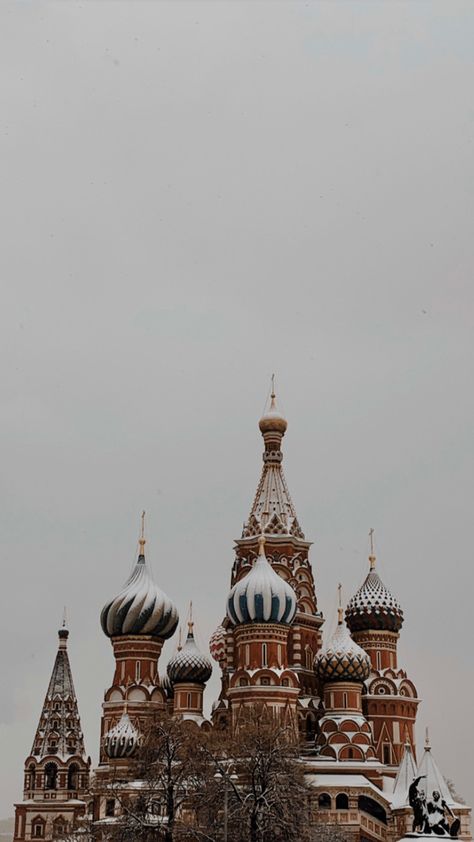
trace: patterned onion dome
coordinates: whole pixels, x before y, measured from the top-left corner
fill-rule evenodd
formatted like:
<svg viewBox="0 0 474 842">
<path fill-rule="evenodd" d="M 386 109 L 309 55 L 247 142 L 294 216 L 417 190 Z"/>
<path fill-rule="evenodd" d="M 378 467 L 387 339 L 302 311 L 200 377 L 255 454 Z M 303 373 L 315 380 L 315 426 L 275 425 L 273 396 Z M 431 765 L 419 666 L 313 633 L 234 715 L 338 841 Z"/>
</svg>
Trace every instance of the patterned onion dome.
<svg viewBox="0 0 474 842">
<path fill-rule="evenodd" d="M 276 432 L 282 435 L 286 432 L 287 426 L 287 421 L 284 417 L 278 410 L 276 404 L 276 397 L 272 388 L 271 401 L 270 406 L 267 412 L 264 413 L 259 422 L 259 427 L 262 434 L 269 432 Z"/>
<path fill-rule="evenodd" d="M 135 751 L 140 741 L 140 737 L 139 733 L 131 721 L 127 712 L 124 712 L 119 722 L 111 728 L 104 738 L 104 746 L 105 752 L 109 758 L 119 758 L 130 757 Z"/>
<path fill-rule="evenodd" d="M 370 675 L 370 659 L 367 653 L 353 641 L 342 616 L 342 609 L 339 609 L 339 620 L 337 628 L 329 643 L 316 655 L 314 664 L 315 672 L 323 682 L 338 681 L 349 681 L 364 682 Z"/>
<path fill-rule="evenodd" d="M 144 550 L 145 540 L 141 537 L 139 556 L 135 567 L 121 592 L 103 607 L 101 614 L 101 624 L 104 634 L 110 637 L 125 635 L 149 635 L 163 639 L 169 639 L 175 631 L 179 620 L 178 612 L 174 604 L 154 582 L 145 560 Z"/>
<path fill-rule="evenodd" d="M 369 556 L 370 570 L 363 584 L 349 602 L 346 611 L 346 620 L 351 632 L 370 630 L 379 630 L 399 632 L 403 623 L 403 612 L 398 602 L 384 585 L 375 569 L 375 556 Z"/>
<path fill-rule="evenodd" d="M 212 665 L 209 657 L 205 654 L 201 653 L 197 646 L 194 638 L 192 621 L 190 621 L 188 634 L 184 646 L 173 655 L 167 666 L 168 677 L 173 685 L 182 682 L 189 682 L 203 684 L 208 681 L 212 673 Z"/>
<path fill-rule="evenodd" d="M 211 656 L 216 662 L 220 663 L 225 660 L 225 638 L 226 632 L 223 625 L 219 625 L 213 633 L 209 641 L 209 647 Z"/>
<path fill-rule="evenodd" d="M 297 598 L 294 590 L 272 567 L 265 556 L 264 549 L 265 540 L 263 536 L 259 539 L 259 556 L 249 573 L 235 584 L 229 594 L 227 602 L 227 616 L 234 625 L 265 622 L 291 624 L 295 616 L 297 608 Z"/>
</svg>

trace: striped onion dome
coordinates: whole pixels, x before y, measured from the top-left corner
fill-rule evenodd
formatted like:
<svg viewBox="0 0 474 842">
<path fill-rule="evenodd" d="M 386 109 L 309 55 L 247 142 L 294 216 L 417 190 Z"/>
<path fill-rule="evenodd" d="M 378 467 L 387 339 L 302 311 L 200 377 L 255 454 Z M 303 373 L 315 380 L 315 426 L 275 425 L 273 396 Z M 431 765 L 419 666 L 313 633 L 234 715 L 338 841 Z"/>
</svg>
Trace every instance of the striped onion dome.
<svg viewBox="0 0 474 842">
<path fill-rule="evenodd" d="M 220 663 L 225 660 L 225 637 L 226 633 L 223 625 L 219 625 L 213 633 L 209 641 L 209 648 L 211 656 L 216 662 Z"/>
<path fill-rule="evenodd" d="M 370 630 L 378 630 L 398 632 L 401 628 L 403 623 L 403 612 L 398 602 L 383 583 L 375 569 L 375 556 L 371 555 L 369 559 L 370 563 L 370 569 L 365 580 L 362 585 L 350 601 L 346 610 L 346 620 L 351 632 Z"/>
<path fill-rule="evenodd" d="M 314 665 L 316 674 L 323 682 L 340 681 L 348 681 L 363 682 L 369 677 L 371 663 L 368 654 L 352 640 L 351 636 L 342 616 L 343 612 L 340 607 L 338 626 L 333 636 L 327 645 L 316 655 Z"/>
<path fill-rule="evenodd" d="M 170 638 L 176 630 L 179 618 L 177 610 L 174 604 L 156 584 L 153 580 L 145 559 L 144 550 L 145 541 L 143 536 L 140 540 L 140 549 L 137 562 L 122 591 L 104 606 L 101 613 L 101 624 L 104 634 L 109 637 L 129 635 L 150 635 L 157 638 L 166 639 Z"/>
<path fill-rule="evenodd" d="M 105 752 L 109 758 L 121 758 L 130 757 L 135 751 L 140 741 L 140 737 L 139 733 L 131 721 L 127 712 L 124 712 L 121 717 L 118 723 L 110 729 L 104 738 L 104 746 Z"/>
<path fill-rule="evenodd" d="M 184 646 L 176 652 L 170 660 L 167 666 L 167 671 L 169 679 L 173 685 L 182 682 L 189 682 L 201 684 L 205 684 L 210 678 L 212 671 L 212 665 L 209 657 L 200 651 L 197 646 L 194 638 L 193 627 L 193 622 L 190 620 L 188 634 Z"/>
<path fill-rule="evenodd" d="M 297 598 L 294 590 L 272 567 L 265 556 L 264 549 L 265 539 L 263 535 L 259 540 L 259 556 L 249 573 L 235 584 L 229 594 L 227 601 L 227 616 L 233 625 L 252 623 L 274 623 L 291 624 L 295 616 L 297 608 Z"/>
</svg>

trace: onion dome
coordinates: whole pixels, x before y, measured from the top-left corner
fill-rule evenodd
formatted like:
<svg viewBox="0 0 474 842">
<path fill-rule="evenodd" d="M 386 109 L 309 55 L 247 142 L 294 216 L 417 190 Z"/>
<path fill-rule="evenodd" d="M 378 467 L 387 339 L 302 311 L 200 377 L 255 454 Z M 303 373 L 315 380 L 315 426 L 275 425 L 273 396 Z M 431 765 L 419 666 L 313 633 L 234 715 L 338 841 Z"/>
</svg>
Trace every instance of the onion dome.
<svg viewBox="0 0 474 842">
<path fill-rule="evenodd" d="M 157 638 L 166 639 L 170 638 L 176 630 L 179 618 L 177 610 L 174 604 L 160 588 L 154 582 L 146 562 L 144 550 L 143 524 L 138 560 L 122 591 L 113 599 L 104 606 L 101 613 L 101 624 L 104 634 L 109 637 L 129 635 L 150 635 Z"/>
<path fill-rule="evenodd" d="M 188 624 L 188 633 L 186 641 L 183 647 L 176 652 L 167 665 L 167 674 L 172 684 L 184 682 L 189 682 L 201 684 L 205 684 L 209 679 L 212 673 L 212 665 L 209 657 L 200 651 L 197 646 L 194 637 L 193 628 L 194 624 L 191 618 Z"/>
<path fill-rule="evenodd" d="M 403 622 L 403 612 L 400 605 L 383 583 L 375 569 L 376 558 L 372 553 L 369 557 L 370 569 L 365 581 L 350 601 L 346 610 L 346 620 L 351 632 L 371 630 L 378 630 L 397 632 L 401 629 Z"/>
<path fill-rule="evenodd" d="M 287 428 L 287 421 L 284 417 L 278 410 L 276 404 L 276 396 L 274 390 L 274 377 L 272 377 L 272 389 L 270 406 L 267 412 L 264 413 L 259 422 L 259 427 L 263 435 L 264 433 L 275 432 L 284 435 Z"/>
<path fill-rule="evenodd" d="M 347 627 L 343 619 L 343 609 L 339 607 L 337 629 L 328 644 L 316 655 L 314 665 L 316 674 L 324 683 L 334 681 L 348 681 L 363 682 L 369 677 L 371 665 L 369 655 L 357 644 L 351 638 Z"/>
<path fill-rule="evenodd" d="M 227 615 L 233 625 L 252 623 L 274 623 L 291 624 L 295 616 L 297 608 L 297 596 L 293 589 L 272 567 L 265 556 L 264 549 L 265 539 L 262 535 L 259 540 L 259 556 L 249 573 L 235 584 L 229 594 L 227 601 Z"/>
<path fill-rule="evenodd" d="M 117 724 L 111 728 L 104 738 L 104 746 L 105 752 L 109 758 L 121 758 L 130 757 L 135 751 L 139 743 L 140 737 L 139 733 L 131 721 L 126 710 Z"/>
<path fill-rule="evenodd" d="M 216 662 L 220 663 L 225 660 L 225 638 L 226 632 L 223 625 L 219 625 L 213 633 L 209 641 L 209 648 L 211 656 Z"/>
<path fill-rule="evenodd" d="M 173 685 L 167 673 L 164 673 L 159 675 L 159 684 L 164 692 L 167 699 L 170 699 L 174 697 L 174 690 Z"/>
</svg>

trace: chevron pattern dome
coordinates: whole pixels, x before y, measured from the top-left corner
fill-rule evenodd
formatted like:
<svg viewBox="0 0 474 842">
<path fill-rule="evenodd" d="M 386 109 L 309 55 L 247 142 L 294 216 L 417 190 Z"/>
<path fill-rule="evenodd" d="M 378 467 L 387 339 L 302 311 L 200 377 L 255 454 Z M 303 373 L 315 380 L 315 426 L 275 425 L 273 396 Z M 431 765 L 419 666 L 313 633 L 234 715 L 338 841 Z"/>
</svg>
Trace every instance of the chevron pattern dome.
<svg viewBox="0 0 474 842">
<path fill-rule="evenodd" d="M 314 666 L 316 674 L 323 682 L 340 681 L 347 681 L 364 682 L 370 675 L 370 659 L 367 653 L 351 639 L 347 626 L 341 616 L 336 631 L 326 647 L 316 655 Z"/>
</svg>

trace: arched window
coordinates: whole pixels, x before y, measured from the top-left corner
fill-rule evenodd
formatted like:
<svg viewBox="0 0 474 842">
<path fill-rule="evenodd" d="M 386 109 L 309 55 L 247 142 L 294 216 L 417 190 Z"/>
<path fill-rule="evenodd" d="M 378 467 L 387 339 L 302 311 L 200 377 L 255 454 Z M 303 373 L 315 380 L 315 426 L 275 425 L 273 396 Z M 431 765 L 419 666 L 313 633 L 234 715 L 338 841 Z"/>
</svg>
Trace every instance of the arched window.
<svg viewBox="0 0 474 842">
<path fill-rule="evenodd" d="M 50 790 L 56 789 L 57 785 L 57 767 L 55 763 L 46 763 L 45 769 L 44 788 Z"/>
<path fill-rule="evenodd" d="M 305 649 L 305 665 L 307 670 L 311 670 L 313 666 L 313 653 L 308 644 Z"/>
<path fill-rule="evenodd" d="M 331 809 L 332 804 L 330 795 L 327 793 L 320 793 L 318 799 L 318 803 L 319 809 Z"/>
<path fill-rule="evenodd" d="M 34 764 L 30 764 L 28 768 L 29 778 L 29 788 L 32 790 L 36 789 L 35 788 L 35 766 Z"/>
<path fill-rule="evenodd" d="M 347 795 L 343 793 L 339 793 L 336 797 L 336 810 L 349 810 L 349 800 Z"/>
<path fill-rule="evenodd" d="M 361 795 L 358 799 L 358 805 L 360 810 L 370 815 L 385 824 L 387 823 L 386 812 L 380 804 L 373 799 L 367 796 Z"/>
<path fill-rule="evenodd" d="M 32 834 L 33 838 L 38 839 L 44 838 L 45 834 L 45 827 L 46 821 L 40 816 L 38 816 L 33 819 L 32 824 Z"/>
<path fill-rule="evenodd" d="M 76 790 L 78 787 L 78 775 L 79 769 L 78 764 L 72 763 L 68 770 L 67 785 L 67 790 Z"/>
<path fill-rule="evenodd" d="M 63 816 L 59 816 L 54 820 L 53 825 L 53 838 L 60 838 L 64 836 L 67 832 L 68 826 L 67 822 Z"/>
</svg>

